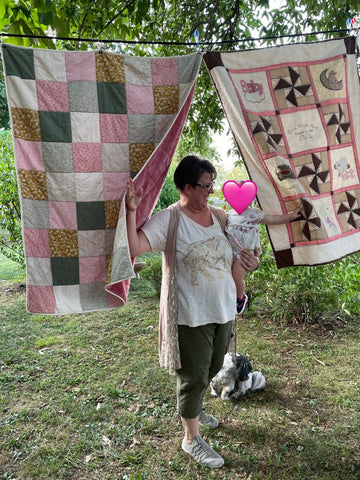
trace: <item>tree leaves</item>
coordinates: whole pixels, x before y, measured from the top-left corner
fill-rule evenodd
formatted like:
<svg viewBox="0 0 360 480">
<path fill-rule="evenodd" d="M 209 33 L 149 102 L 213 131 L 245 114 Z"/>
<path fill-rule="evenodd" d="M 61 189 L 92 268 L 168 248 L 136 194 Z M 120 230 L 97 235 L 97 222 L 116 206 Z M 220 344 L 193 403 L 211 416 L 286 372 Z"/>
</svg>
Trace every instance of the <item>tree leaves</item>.
<svg viewBox="0 0 360 480">
<path fill-rule="evenodd" d="M 13 160 L 13 155 L 11 138 L 10 134 L 1 132 L 0 153 L 0 183 L 1 187 L 0 192 L 0 230 L 7 233 L 0 233 L 0 251 L 8 258 L 24 266 L 24 256 L 22 244 L 21 224 L 20 215 L 20 204 L 18 194 L 15 167 Z"/>
<path fill-rule="evenodd" d="M 115 50 L 126 54 L 160 56 L 182 55 L 193 52 L 194 31 L 198 28 L 200 43 L 205 42 L 204 49 L 216 48 L 221 50 L 251 48 L 260 44 L 245 40 L 255 36 L 268 37 L 262 44 L 273 44 L 280 35 L 301 34 L 310 29 L 317 30 L 345 29 L 346 19 L 360 13 L 357 0 L 332 0 L 331 4 L 324 0 L 290 0 L 279 7 L 269 10 L 269 0 L 254 0 L 250 2 L 242 0 L 209 2 L 205 0 L 166 1 L 160 0 L 98 0 L 94 2 L 90 0 L 2 0 L 0 7 L 0 30 L 11 33 L 30 35 L 45 35 L 50 32 L 62 37 L 91 38 L 108 41 L 112 39 L 139 42 L 161 42 L 157 44 L 116 44 Z M 224 114 L 206 69 L 202 66 L 184 135 L 190 132 L 198 141 L 197 153 L 206 154 L 206 135 L 221 131 Z M 33 39 L 8 37 L 6 42 L 44 48 L 77 49 L 85 50 L 97 47 L 93 43 L 84 41 L 75 43 L 61 40 L 55 43 L 50 39 Z M 212 45 L 208 42 L 226 42 Z M 329 33 L 325 37 L 336 36 Z"/>
</svg>

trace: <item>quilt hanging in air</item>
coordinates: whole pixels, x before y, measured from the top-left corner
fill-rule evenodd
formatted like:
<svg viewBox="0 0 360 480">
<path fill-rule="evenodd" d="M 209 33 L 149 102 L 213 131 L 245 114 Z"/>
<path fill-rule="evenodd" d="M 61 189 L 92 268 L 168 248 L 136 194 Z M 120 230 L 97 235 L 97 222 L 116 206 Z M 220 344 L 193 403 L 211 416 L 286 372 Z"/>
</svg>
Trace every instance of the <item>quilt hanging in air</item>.
<svg viewBox="0 0 360 480">
<path fill-rule="evenodd" d="M 258 200 L 262 209 L 273 214 L 286 213 L 300 207 L 302 216 L 289 224 L 268 227 L 269 236 L 278 267 L 321 264 L 331 262 L 360 250 L 360 168 L 359 163 L 360 141 L 360 95 L 358 71 L 355 51 L 356 37 L 350 37 L 314 43 L 306 43 L 234 52 L 208 52 L 204 54 L 204 59 L 221 102 L 235 139 L 244 159 L 250 177 L 258 186 Z"/>
<path fill-rule="evenodd" d="M 193 94 L 201 57 L 198 53 L 176 57 L 152 58 L 127 56 L 103 51 L 74 52 L 26 48 L 2 44 L 2 55 L 13 137 L 21 206 L 27 277 L 27 309 L 31 312 L 58 314 L 98 310 L 120 306 L 126 302 L 130 278 L 134 276 L 126 235 L 124 195 L 127 177 L 134 178 L 135 187 L 144 189 L 143 200 L 138 212 L 137 222 L 140 227 L 151 214 L 157 201 L 184 124 Z"/>
</svg>

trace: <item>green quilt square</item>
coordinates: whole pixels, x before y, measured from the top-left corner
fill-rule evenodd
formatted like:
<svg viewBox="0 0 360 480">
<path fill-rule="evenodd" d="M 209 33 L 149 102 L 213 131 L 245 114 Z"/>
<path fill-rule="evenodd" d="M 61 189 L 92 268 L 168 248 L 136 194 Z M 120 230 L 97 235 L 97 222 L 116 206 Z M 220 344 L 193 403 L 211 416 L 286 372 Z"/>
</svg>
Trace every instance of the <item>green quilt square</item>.
<svg viewBox="0 0 360 480">
<path fill-rule="evenodd" d="M 79 284 L 79 258 L 53 257 L 51 260 L 51 268 L 53 283 L 54 286 L 69 285 L 75 285 Z"/>
<path fill-rule="evenodd" d="M 39 111 L 40 128 L 41 132 L 41 138 L 43 142 L 48 142 L 71 143 L 72 141 L 71 123 L 70 118 L 70 112 Z"/>
<path fill-rule="evenodd" d="M 127 112 L 126 93 L 124 84 L 114 83 L 105 83 L 101 82 L 97 84 L 97 88 L 99 108 L 99 113 L 124 114 L 128 113 Z"/>
<path fill-rule="evenodd" d="M 101 201 L 94 201 L 92 202 L 77 202 L 76 205 L 77 218 L 78 230 L 100 230 L 106 228 L 105 202 Z"/>
<path fill-rule="evenodd" d="M 16 76 L 25 79 L 30 79 L 35 80 L 34 56 L 32 49 L 26 49 L 19 47 L 10 46 L 4 44 L 2 50 L 4 58 L 4 62 L 7 76 Z"/>
</svg>

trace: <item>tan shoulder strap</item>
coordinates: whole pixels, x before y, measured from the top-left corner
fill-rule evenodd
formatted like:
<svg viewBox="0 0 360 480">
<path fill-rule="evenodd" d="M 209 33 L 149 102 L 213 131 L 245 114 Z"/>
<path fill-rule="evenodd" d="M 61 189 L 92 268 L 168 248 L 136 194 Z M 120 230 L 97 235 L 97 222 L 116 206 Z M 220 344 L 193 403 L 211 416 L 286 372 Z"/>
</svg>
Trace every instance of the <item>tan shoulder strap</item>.
<svg viewBox="0 0 360 480">
<path fill-rule="evenodd" d="M 227 217 L 225 211 L 220 208 L 209 205 L 209 207 L 211 211 L 217 219 L 218 220 L 223 231 L 225 232 L 225 230 L 227 223 Z"/>
</svg>

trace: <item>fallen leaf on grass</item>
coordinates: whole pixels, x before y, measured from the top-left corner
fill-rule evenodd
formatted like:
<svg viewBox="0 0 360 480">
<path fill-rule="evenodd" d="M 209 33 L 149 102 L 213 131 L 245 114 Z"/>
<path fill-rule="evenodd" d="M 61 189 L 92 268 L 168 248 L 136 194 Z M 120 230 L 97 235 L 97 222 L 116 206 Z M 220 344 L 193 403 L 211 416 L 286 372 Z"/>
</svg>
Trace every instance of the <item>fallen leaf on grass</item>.
<svg viewBox="0 0 360 480">
<path fill-rule="evenodd" d="M 110 439 L 104 435 L 102 437 L 102 441 L 108 445 L 110 447 L 112 443 Z"/>
<path fill-rule="evenodd" d="M 136 446 L 134 445 L 138 445 L 142 442 L 138 441 L 135 437 L 133 437 L 132 444 L 131 443 L 130 448 Z"/>
<path fill-rule="evenodd" d="M 130 406 L 128 410 L 136 414 L 137 413 L 138 413 L 141 408 L 141 405 L 136 403 Z"/>
<path fill-rule="evenodd" d="M 54 349 L 50 347 L 45 347 L 43 348 L 39 350 L 38 349 L 38 353 L 41 355 L 42 355 L 46 354 L 43 352 L 47 351 L 52 350 Z"/>
<path fill-rule="evenodd" d="M 313 357 L 318 363 L 324 366 L 326 366 L 326 364 L 320 360 L 315 357 Z"/>
</svg>

